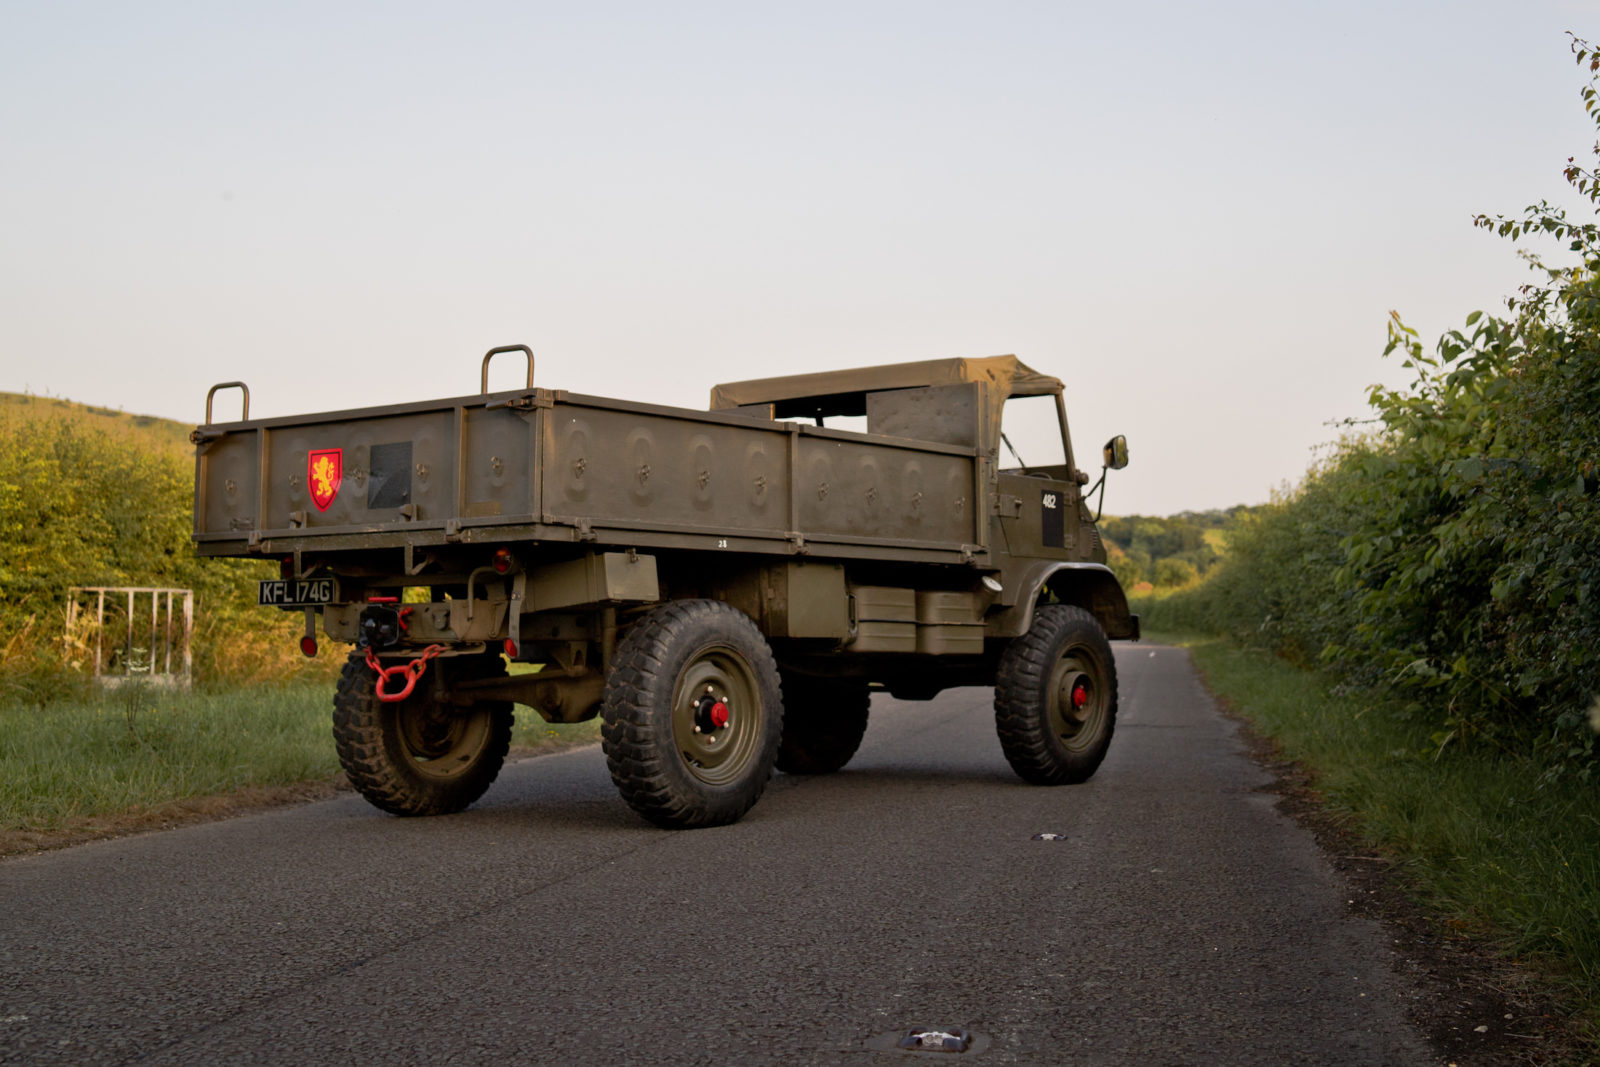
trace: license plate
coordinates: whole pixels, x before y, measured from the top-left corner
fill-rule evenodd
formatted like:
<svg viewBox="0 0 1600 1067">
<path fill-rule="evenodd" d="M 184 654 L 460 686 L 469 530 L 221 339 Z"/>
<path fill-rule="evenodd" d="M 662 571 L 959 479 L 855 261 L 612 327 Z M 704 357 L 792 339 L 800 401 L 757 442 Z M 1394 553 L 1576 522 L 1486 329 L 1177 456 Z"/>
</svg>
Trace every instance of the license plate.
<svg viewBox="0 0 1600 1067">
<path fill-rule="evenodd" d="M 258 604 L 283 607 L 300 607 L 328 605 L 336 602 L 337 588 L 335 580 L 331 577 L 307 579 L 285 579 L 260 581 L 258 588 Z"/>
</svg>

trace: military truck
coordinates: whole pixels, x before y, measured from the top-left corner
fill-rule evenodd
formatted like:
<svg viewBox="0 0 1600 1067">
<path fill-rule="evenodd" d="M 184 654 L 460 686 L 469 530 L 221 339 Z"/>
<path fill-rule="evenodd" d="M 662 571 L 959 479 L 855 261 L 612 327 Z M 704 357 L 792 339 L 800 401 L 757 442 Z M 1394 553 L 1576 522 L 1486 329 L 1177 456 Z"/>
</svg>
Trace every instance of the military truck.
<svg viewBox="0 0 1600 1067">
<path fill-rule="evenodd" d="M 457 812 L 483 796 L 507 756 L 515 703 L 566 724 L 602 716 L 602 744 L 612 778 L 629 806 L 660 827 L 700 827 L 737 821 L 759 798 L 773 770 L 822 775 L 844 767 L 864 737 L 872 691 L 921 702 L 952 686 L 993 685 L 997 733 L 1006 758 L 1024 780 L 1045 785 L 1085 781 L 1103 761 L 1116 723 L 1117 679 L 1108 639 L 1137 639 L 1140 626 L 1106 560 L 1068 434 L 1061 382 L 1008 356 L 915 362 L 716 385 L 705 412 L 535 387 L 533 352 L 515 344 L 485 354 L 478 395 L 294 417 L 251 419 L 245 383 L 223 382 L 209 391 L 196 443 L 195 544 L 200 555 L 277 560 L 281 577 L 259 582 L 259 603 L 305 614 L 304 654 L 316 655 L 320 636 L 353 647 L 334 695 L 333 738 L 349 780 L 376 807 L 401 816 Z M 1025 465 L 1002 428 L 1024 404 L 1045 405 L 1053 463 Z M 491 360 L 525 357 L 525 387 L 490 392 Z M 213 422 L 213 401 L 225 389 L 243 394 L 238 421 Z M 1107 442 L 1104 469 L 1127 464 L 1126 440 Z"/>
</svg>

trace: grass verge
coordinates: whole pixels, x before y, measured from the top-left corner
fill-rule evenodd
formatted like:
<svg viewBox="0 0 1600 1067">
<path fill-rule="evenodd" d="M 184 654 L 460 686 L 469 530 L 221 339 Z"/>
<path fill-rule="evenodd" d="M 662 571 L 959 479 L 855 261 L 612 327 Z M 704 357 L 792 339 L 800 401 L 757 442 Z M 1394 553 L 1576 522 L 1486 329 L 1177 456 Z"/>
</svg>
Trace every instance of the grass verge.
<svg viewBox="0 0 1600 1067">
<path fill-rule="evenodd" d="M 320 782 L 328 793 L 341 776 L 331 734 L 331 687 L 322 684 L 209 692 L 130 686 L 47 705 L 0 704 L 0 855 L 115 832 L 228 813 L 224 797 L 256 798 L 256 804 L 310 796 L 305 787 Z M 546 724 L 535 712 L 518 707 L 512 756 L 599 739 L 598 720 L 574 725 Z"/>
<path fill-rule="evenodd" d="M 1366 694 L 1338 692 L 1318 675 L 1294 668 L 1266 652 L 1243 649 L 1223 639 L 1174 639 L 1164 639 L 1187 646 L 1212 689 L 1310 773 L 1313 788 L 1370 843 L 1395 858 L 1419 902 L 1455 929 L 1466 931 L 1556 979 L 1571 995 L 1591 1036 L 1600 1028 L 1600 782 L 1546 777 L 1537 765 L 1489 749 L 1440 744 L 1402 705 Z"/>
</svg>

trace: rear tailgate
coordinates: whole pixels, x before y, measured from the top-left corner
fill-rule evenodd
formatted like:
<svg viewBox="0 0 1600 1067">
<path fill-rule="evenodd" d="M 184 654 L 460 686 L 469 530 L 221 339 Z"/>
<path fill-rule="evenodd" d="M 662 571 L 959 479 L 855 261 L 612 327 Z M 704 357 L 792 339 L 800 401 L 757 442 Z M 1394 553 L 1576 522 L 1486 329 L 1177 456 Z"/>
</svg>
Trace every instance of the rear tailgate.
<svg viewBox="0 0 1600 1067">
<path fill-rule="evenodd" d="M 464 520 L 530 520 L 536 512 L 535 405 L 550 403 L 542 389 L 292 417 L 201 426 L 196 432 L 195 540 L 202 555 L 245 553 L 265 539 L 361 541 L 361 535 L 428 532 L 418 540 L 438 542 Z"/>
</svg>

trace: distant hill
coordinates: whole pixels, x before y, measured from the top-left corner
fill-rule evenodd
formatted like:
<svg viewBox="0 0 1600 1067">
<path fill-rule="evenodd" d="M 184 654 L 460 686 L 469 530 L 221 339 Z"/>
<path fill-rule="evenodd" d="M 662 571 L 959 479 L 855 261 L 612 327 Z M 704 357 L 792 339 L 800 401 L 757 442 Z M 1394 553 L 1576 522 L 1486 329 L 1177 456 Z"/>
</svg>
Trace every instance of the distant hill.
<svg viewBox="0 0 1600 1067">
<path fill-rule="evenodd" d="M 130 443 L 174 449 L 187 456 L 192 454 L 189 438 L 193 425 L 150 415 L 129 414 L 118 410 L 80 403 L 62 398 L 0 392 L 0 420 L 7 421 L 47 420 L 56 418 L 130 439 Z"/>
</svg>

